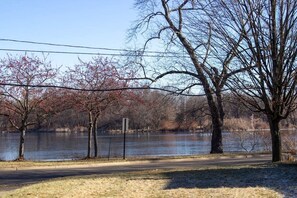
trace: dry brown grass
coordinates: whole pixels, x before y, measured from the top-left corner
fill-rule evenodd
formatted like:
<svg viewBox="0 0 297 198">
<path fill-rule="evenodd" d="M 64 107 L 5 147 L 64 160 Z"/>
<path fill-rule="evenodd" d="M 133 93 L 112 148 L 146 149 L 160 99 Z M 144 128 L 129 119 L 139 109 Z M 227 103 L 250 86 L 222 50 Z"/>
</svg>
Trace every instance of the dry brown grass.
<svg viewBox="0 0 297 198">
<path fill-rule="evenodd" d="M 249 118 L 226 118 L 224 121 L 224 129 L 230 131 L 246 131 L 250 129 L 254 129 L 259 130 L 264 129 L 268 129 L 269 127 L 268 123 L 264 121 L 261 119 L 255 119 L 252 127 L 251 120 L 250 118 Z"/>
<path fill-rule="evenodd" d="M 29 197 L 78 197 L 76 198 L 85 197 L 282 197 L 279 193 L 269 189 L 260 187 L 236 188 L 218 188 L 198 189 L 200 188 L 192 189 L 180 188 L 167 190 L 166 187 L 169 183 L 169 179 L 146 179 L 142 181 L 136 180 L 129 180 L 121 178 L 88 178 L 90 179 L 81 178 L 79 179 L 55 181 L 33 185 L 29 187 L 25 187 L 10 194 L 4 195 L 4 197 L 18 197 L 22 198 Z"/>
<path fill-rule="evenodd" d="M 157 157 L 153 157 L 149 158 L 145 157 L 143 158 L 139 157 L 131 158 L 124 160 L 121 158 L 114 158 L 109 160 L 105 158 L 84 159 L 82 160 L 60 161 L 53 161 L 49 162 L 43 161 L 0 161 L 0 170 L 29 170 L 48 169 L 65 168 L 92 167 L 97 167 L 115 165 L 123 165 L 131 163 L 149 163 L 155 160 L 165 160 L 193 159 L 208 159 L 206 160 L 225 158 L 244 158 L 255 155 L 267 154 L 269 153 L 261 152 L 248 154 L 244 152 L 242 153 L 234 153 L 212 154 L 191 155 L 189 156 L 179 156 Z"/>
<path fill-rule="evenodd" d="M 284 181 L 289 182 L 290 186 L 296 188 L 294 181 L 296 178 L 289 173 L 296 171 L 296 167 L 257 166 L 246 166 L 244 167 L 239 166 L 235 167 L 222 167 L 205 169 L 165 171 L 158 170 L 109 175 L 95 175 L 83 177 L 71 177 L 60 179 L 55 179 L 50 181 L 32 185 L 4 194 L 3 198 L 12 197 L 20 198 L 33 197 L 91 197 L 160 197 L 238 197 L 242 198 L 247 197 L 283 197 L 282 193 L 287 189 L 289 183 L 281 183 Z M 289 178 L 281 178 L 288 174 Z M 279 182 L 275 184 L 270 181 Z"/>
<path fill-rule="evenodd" d="M 225 119 L 224 124 L 224 129 L 226 130 L 233 131 L 240 130 L 245 131 L 251 128 L 250 120 L 241 118 L 232 118 L 230 119 Z"/>
<path fill-rule="evenodd" d="M 235 156 L 239 156 L 241 155 L 245 157 L 246 153 L 241 153 L 243 154 L 238 153 L 234 154 L 230 153 L 225 153 L 223 154 L 206 154 L 186 156 L 157 157 L 147 158 L 148 157 L 143 158 L 139 157 L 131 158 L 124 160 L 121 158 L 114 158 L 109 160 L 105 158 L 84 159 L 80 160 L 60 161 L 26 161 L 28 160 L 20 161 L 0 161 L 0 169 L 14 169 L 39 168 L 61 167 L 78 166 L 91 166 L 102 165 L 112 163 L 114 164 L 119 163 L 123 163 L 131 161 L 136 161 L 157 160 L 175 159 L 196 158 L 201 158 L 214 159 L 220 157 L 226 156 L 229 157 Z"/>
<path fill-rule="evenodd" d="M 99 158 L 95 159 L 83 159 L 79 160 L 59 161 L 26 161 L 28 160 L 20 161 L 0 161 L 0 169 L 13 169 L 32 168 L 36 168 L 55 167 L 59 167 L 78 166 L 83 165 L 81 166 L 87 165 L 89 166 L 101 164 L 121 162 L 125 162 L 122 159 L 118 158 L 109 160 L 105 158 Z"/>
</svg>

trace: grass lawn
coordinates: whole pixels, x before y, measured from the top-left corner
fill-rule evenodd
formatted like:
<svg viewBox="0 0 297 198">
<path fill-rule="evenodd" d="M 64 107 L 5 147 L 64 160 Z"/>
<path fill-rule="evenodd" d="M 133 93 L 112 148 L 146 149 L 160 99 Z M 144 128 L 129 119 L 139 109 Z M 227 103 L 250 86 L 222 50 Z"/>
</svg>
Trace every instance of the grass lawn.
<svg viewBox="0 0 297 198">
<path fill-rule="evenodd" d="M 59 179 L 55 179 L 21 188 L 3 195 L 3 197 L 103 197 L 183 197 L 281 197 L 285 195 L 289 197 L 296 195 L 297 191 L 297 168 L 296 164 L 290 164 L 286 165 L 280 164 L 270 164 L 266 165 L 242 166 L 219 166 L 215 168 L 201 168 L 189 170 L 156 170 L 117 174 L 105 175 L 95 175 L 79 177 L 70 177 Z"/>
<path fill-rule="evenodd" d="M 109 162 L 123 162 L 123 160 L 117 159 L 113 159 L 109 161 L 106 159 L 96 158 L 98 159 L 91 159 L 83 160 L 85 159 L 78 160 L 58 161 L 30 161 L 26 160 L 22 161 L 0 161 L 0 168 L 3 169 L 13 169 L 32 168 L 52 167 L 53 167 L 79 165 L 86 165 L 99 164 L 103 164 Z"/>
<path fill-rule="evenodd" d="M 21 169 L 32 168 L 53 167 L 61 167 L 87 165 L 103 165 L 109 163 L 122 163 L 126 162 L 153 160 L 175 159 L 196 158 L 214 159 L 222 157 L 235 157 L 242 156 L 244 157 L 248 155 L 245 153 L 239 154 L 241 153 L 233 154 L 229 153 L 225 153 L 223 154 L 203 154 L 199 155 L 181 156 L 167 157 L 143 158 L 137 157 L 133 158 L 129 157 L 128 159 L 124 160 L 121 158 L 113 158 L 109 160 L 105 158 L 96 158 L 84 160 L 84 159 L 79 160 L 57 161 L 30 161 L 26 160 L 22 161 L 1 161 L 0 159 L 0 169 Z M 255 153 L 255 155 L 260 154 L 267 154 L 265 153 Z M 254 155 L 252 154 L 247 154 L 250 155 Z"/>
</svg>

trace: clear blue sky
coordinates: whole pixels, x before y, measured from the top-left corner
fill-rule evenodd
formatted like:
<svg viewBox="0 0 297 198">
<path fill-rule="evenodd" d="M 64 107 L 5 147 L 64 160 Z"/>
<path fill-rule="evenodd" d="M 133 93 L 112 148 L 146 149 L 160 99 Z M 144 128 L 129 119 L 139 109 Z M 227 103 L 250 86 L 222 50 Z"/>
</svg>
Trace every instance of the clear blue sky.
<svg viewBox="0 0 297 198">
<path fill-rule="evenodd" d="M 137 12 L 133 7 L 134 0 L 44 0 L 0 0 L 0 14 L 1 22 L 0 39 L 3 38 L 44 42 L 101 47 L 114 48 L 126 48 L 127 29 L 131 26 L 133 21 L 137 19 Z M 0 48 L 34 49 L 49 50 L 71 51 L 69 48 L 57 48 L 47 47 L 25 44 L 19 44 L 0 41 Z M 77 55 L 50 55 L 50 58 L 54 64 L 70 65 L 77 62 Z M 0 52 L 0 57 L 5 56 L 6 52 Z M 76 50 L 72 49 L 74 51 L 84 51 L 79 49 Z M 9 52 L 11 55 L 16 53 Z"/>
</svg>

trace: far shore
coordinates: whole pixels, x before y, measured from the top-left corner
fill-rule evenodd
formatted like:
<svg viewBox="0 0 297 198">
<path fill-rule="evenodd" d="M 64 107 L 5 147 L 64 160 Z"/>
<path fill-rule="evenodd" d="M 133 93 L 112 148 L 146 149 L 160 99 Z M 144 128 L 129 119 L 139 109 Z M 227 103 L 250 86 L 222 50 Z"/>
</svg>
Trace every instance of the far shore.
<svg viewBox="0 0 297 198">
<path fill-rule="evenodd" d="M 197 129 L 158 129 L 154 130 L 148 129 L 131 129 L 125 132 L 128 134 L 136 134 L 157 133 L 211 133 L 211 129 L 205 129 L 199 128 Z M 31 129 L 26 132 L 28 133 L 88 133 L 87 129 L 80 130 L 67 128 L 59 128 L 55 129 Z M 241 129 L 223 130 L 223 132 L 261 132 L 270 131 L 270 129 L 268 128 L 265 128 L 261 129 Z M 122 130 L 114 129 L 112 130 L 98 130 L 99 134 L 104 134 L 113 135 L 122 134 L 123 132 Z M 297 130 L 297 128 L 282 128 L 281 131 L 293 131 Z M 19 131 L 13 130 L 9 131 L 0 131 L 0 133 L 19 133 Z"/>
</svg>

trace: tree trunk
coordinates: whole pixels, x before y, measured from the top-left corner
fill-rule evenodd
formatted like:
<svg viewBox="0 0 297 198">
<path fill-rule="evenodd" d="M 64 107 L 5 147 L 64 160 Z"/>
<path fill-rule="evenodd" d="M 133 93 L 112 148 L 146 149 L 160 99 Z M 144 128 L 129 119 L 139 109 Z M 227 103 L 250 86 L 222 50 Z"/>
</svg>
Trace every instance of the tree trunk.
<svg viewBox="0 0 297 198">
<path fill-rule="evenodd" d="M 281 155 L 282 149 L 281 140 L 281 136 L 279 128 L 279 125 L 280 121 L 278 120 L 274 120 L 268 117 L 269 121 L 271 135 L 272 147 L 272 162 L 277 162 L 281 161 Z"/>
<path fill-rule="evenodd" d="M 19 153 L 18 160 L 24 160 L 24 149 L 25 137 L 26 129 L 24 128 L 20 130 L 20 140 L 19 149 Z"/>
<path fill-rule="evenodd" d="M 98 157 L 98 150 L 97 135 L 97 120 L 99 119 L 95 118 L 93 124 L 94 124 L 93 127 L 93 131 L 94 145 L 94 156 L 97 157 Z"/>
<path fill-rule="evenodd" d="M 91 140 L 93 128 L 93 121 L 92 114 L 93 113 L 89 112 L 89 120 L 88 135 L 88 151 L 87 158 L 91 158 L 91 149 L 92 145 L 91 144 Z"/>
<path fill-rule="evenodd" d="M 176 32 L 176 35 L 187 51 L 190 57 L 192 62 L 194 65 L 197 72 L 199 81 L 201 82 L 206 95 L 212 119 L 212 123 L 213 127 L 212 134 L 211 149 L 210 153 L 223 153 L 222 140 L 222 131 L 221 129 L 223 120 L 219 118 L 224 116 L 224 112 L 219 110 L 218 107 L 221 104 L 218 102 L 219 105 L 217 106 L 209 83 L 207 77 L 204 72 L 203 69 L 205 66 L 199 62 L 197 57 L 195 53 L 195 50 L 190 43 L 184 36 L 181 32 Z M 176 28 L 173 23 L 167 15 L 166 19 L 168 22 L 172 30 L 176 30 Z M 218 89 L 217 91 L 217 95 L 219 94 L 220 96 L 220 92 Z M 167 9 L 165 5 L 163 9 Z"/>
<path fill-rule="evenodd" d="M 211 100 L 209 104 L 210 108 L 211 108 L 212 126 L 213 126 L 212 131 L 211 151 L 210 153 L 223 153 L 222 134 L 222 128 L 225 114 L 224 112 L 222 98 L 221 94 L 221 90 L 218 88 L 216 88 L 216 102 L 215 104 L 214 99 L 211 95 Z M 217 107 L 216 105 L 217 103 Z"/>
<path fill-rule="evenodd" d="M 212 118 L 212 134 L 211 145 L 211 149 L 210 153 L 212 154 L 217 153 L 223 153 L 222 136 L 221 122 L 219 117 L 218 114 L 213 114 L 213 112 L 211 116 Z"/>
<path fill-rule="evenodd" d="M 214 100 L 214 97 L 212 96 L 210 91 L 209 91 L 205 93 L 207 94 L 207 96 L 208 106 L 209 106 L 212 122 L 212 134 L 211 145 L 211 149 L 210 153 L 212 154 L 219 153 L 223 153 L 222 136 L 222 130 L 223 120 L 224 114 L 223 109 L 218 108 L 221 104 L 218 102 L 221 102 L 221 100 L 217 101 L 218 103 L 218 106 L 216 104 Z M 220 111 L 220 110 L 222 110 L 221 114 Z"/>
</svg>

